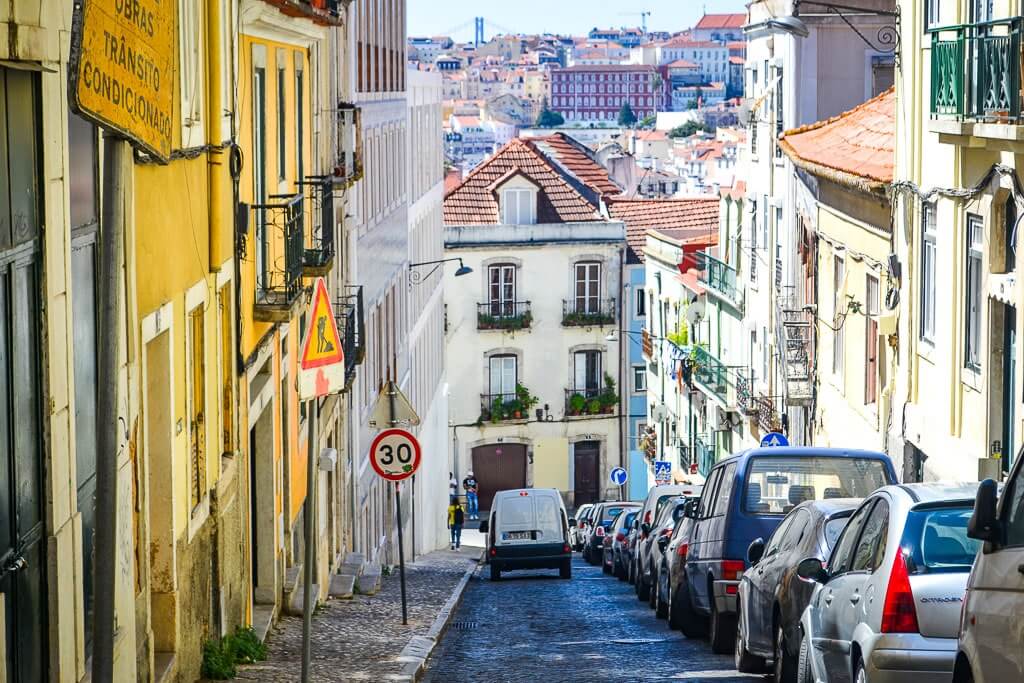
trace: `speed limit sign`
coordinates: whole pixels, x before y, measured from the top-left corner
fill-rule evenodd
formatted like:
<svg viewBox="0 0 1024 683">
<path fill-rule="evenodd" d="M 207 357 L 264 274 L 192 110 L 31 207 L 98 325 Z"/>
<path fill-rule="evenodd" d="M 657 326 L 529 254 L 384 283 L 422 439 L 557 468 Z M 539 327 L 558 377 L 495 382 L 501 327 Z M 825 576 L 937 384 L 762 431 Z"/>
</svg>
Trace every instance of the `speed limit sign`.
<svg viewBox="0 0 1024 683">
<path fill-rule="evenodd" d="M 371 445 L 370 454 L 370 461 L 373 468 L 379 476 L 391 481 L 400 481 L 413 475 L 420 465 L 421 457 L 421 448 L 416 438 L 410 433 L 401 429 L 387 429 L 378 434 Z"/>
</svg>

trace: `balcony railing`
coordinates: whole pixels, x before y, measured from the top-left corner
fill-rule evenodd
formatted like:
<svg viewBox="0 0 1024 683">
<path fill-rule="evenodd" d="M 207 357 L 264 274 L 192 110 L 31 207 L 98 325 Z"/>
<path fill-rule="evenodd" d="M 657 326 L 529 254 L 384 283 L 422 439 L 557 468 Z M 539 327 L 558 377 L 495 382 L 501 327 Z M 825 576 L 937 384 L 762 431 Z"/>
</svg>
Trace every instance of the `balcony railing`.
<svg viewBox="0 0 1024 683">
<path fill-rule="evenodd" d="M 271 201 L 265 204 L 256 204 L 251 208 L 256 212 L 257 230 L 257 269 L 254 319 L 265 322 L 285 322 L 291 318 L 302 291 L 302 283 L 304 252 L 304 196 L 300 193 L 293 195 L 271 195 Z"/>
<path fill-rule="evenodd" d="M 759 395 L 754 398 L 759 429 L 764 433 L 775 431 L 781 431 L 782 425 L 780 414 L 776 408 L 776 397 Z"/>
<path fill-rule="evenodd" d="M 742 302 L 742 295 L 737 283 L 737 273 L 734 268 L 722 261 L 704 252 L 696 252 L 696 267 L 702 272 L 700 280 L 707 288 L 720 296 L 737 305 Z"/>
<path fill-rule="evenodd" d="M 597 299 L 589 297 L 580 297 L 569 300 L 563 300 L 563 317 L 562 322 L 563 326 L 583 326 L 590 327 L 611 325 L 615 324 L 616 316 L 615 299 Z"/>
<path fill-rule="evenodd" d="M 334 202 L 334 185 L 330 176 L 311 176 L 298 183 L 308 195 L 309 200 L 306 205 L 308 212 L 305 222 L 305 245 L 303 263 L 304 267 L 303 272 L 306 277 L 326 276 L 333 266 L 335 254 L 335 243 L 334 228 L 336 220 Z"/>
<path fill-rule="evenodd" d="M 514 392 L 507 393 L 481 394 L 481 420 L 496 423 L 504 421 L 522 419 L 530 419 L 525 410 L 518 402 L 518 395 Z"/>
<path fill-rule="evenodd" d="M 753 386 L 753 373 L 751 369 L 747 368 L 736 368 L 736 401 L 738 410 L 745 415 L 751 415 L 756 414 L 756 407 L 754 403 Z"/>
<path fill-rule="evenodd" d="M 334 183 L 349 184 L 358 180 L 363 174 L 361 118 L 361 109 L 352 104 L 340 103 L 335 112 L 335 167 L 333 175 Z"/>
<path fill-rule="evenodd" d="M 532 322 L 532 314 L 530 302 L 493 301 L 478 304 L 478 330 L 517 330 L 529 328 Z"/>
<path fill-rule="evenodd" d="M 736 405 L 735 380 L 736 366 L 728 366 L 702 346 L 694 346 L 691 359 L 693 380 L 709 391 L 729 409 Z"/>
<path fill-rule="evenodd" d="M 355 376 L 356 367 L 362 363 L 365 357 L 365 327 L 363 309 L 363 286 L 346 286 L 347 294 L 336 299 L 334 306 L 337 327 L 342 337 L 342 345 L 346 374 L 346 391 L 350 388 Z"/>
<path fill-rule="evenodd" d="M 619 398 L 616 394 L 608 393 L 606 389 L 595 387 L 579 389 L 571 388 L 565 390 L 565 415 L 574 417 L 583 416 L 597 416 L 614 414 Z"/>
<path fill-rule="evenodd" d="M 1021 105 L 1021 36 L 1024 18 L 1018 17 L 979 23 L 932 29 L 931 93 L 931 112 L 934 117 L 951 117 L 961 120 L 1000 123 L 1020 123 L 1022 118 Z"/>
<path fill-rule="evenodd" d="M 698 466 L 698 472 L 705 477 L 709 474 L 716 461 L 716 433 L 709 433 L 695 435 L 695 460 Z"/>
</svg>

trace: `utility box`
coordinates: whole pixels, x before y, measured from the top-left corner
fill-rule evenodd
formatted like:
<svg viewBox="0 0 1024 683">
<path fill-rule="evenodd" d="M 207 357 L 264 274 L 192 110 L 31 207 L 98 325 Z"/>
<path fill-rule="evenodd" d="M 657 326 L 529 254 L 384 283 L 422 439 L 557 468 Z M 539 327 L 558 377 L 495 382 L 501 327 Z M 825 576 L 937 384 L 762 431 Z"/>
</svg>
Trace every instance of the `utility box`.
<svg viewBox="0 0 1024 683">
<path fill-rule="evenodd" d="M 333 448 L 323 448 L 319 457 L 318 466 L 319 471 L 326 472 L 334 471 L 337 464 L 338 456 L 337 450 Z"/>
<path fill-rule="evenodd" d="M 979 458 L 978 463 L 978 480 L 982 481 L 986 479 L 991 479 L 998 482 L 1002 479 L 1002 462 L 1001 458 L 985 457 L 987 458 Z"/>
</svg>

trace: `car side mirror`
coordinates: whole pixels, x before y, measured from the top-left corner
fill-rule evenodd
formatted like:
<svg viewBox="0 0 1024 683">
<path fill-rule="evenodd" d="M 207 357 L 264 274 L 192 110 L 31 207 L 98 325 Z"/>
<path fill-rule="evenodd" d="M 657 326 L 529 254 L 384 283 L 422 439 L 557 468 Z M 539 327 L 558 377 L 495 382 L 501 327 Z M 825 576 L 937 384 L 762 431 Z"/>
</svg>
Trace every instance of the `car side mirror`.
<svg viewBox="0 0 1024 683">
<path fill-rule="evenodd" d="M 695 499 L 687 502 L 684 508 L 684 515 L 686 518 L 695 519 L 697 518 L 698 505 L 699 501 Z"/>
<path fill-rule="evenodd" d="M 639 521 L 635 519 L 634 519 L 631 525 L 631 529 L 635 530 L 638 529 L 639 525 Z"/>
<path fill-rule="evenodd" d="M 757 538 L 748 546 L 747 553 L 747 558 L 748 564 L 752 566 L 757 564 L 763 556 L 765 548 L 765 541 L 761 538 Z"/>
<path fill-rule="evenodd" d="M 664 553 L 670 541 L 669 536 L 660 536 L 657 541 L 658 546 L 660 551 Z"/>
<path fill-rule="evenodd" d="M 642 523 L 640 527 L 640 529 L 644 536 L 648 535 L 650 533 L 651 529 L 650 525 L 647 523 Z"/>
<path fill-rule="evenodd" d="M 574 517 L 568 519 L 568 525 L 571 527 L 576 527 L 577 525 L 577 521 Z"/>
<path fill-rule="evenodd" d="M 825 569 L 821 560 L 815 557 L 810 557 L 803 560 L 797 565 L 796 572 L 798 577 L 805 581 L 824 584 L 828 579 L 828 574 Z"/>
<path fill-rule="evenodd" d="M 971 538 L 995 544 L 1001 540 L 1001 526 L 997 516 L 997 501 L 998 491 L 996 482 L 991 479 L 985 479 L 979 486 L 976 496 L 974 511 L 967 525 L 967 535 Z"/>
<path fill-rule="evenodd" d="M 489 524 L 488 520 L 481 520 L 479 527 L 479 531 L 484 534 L 488 533 L 489 529 Z"/>
</svg>

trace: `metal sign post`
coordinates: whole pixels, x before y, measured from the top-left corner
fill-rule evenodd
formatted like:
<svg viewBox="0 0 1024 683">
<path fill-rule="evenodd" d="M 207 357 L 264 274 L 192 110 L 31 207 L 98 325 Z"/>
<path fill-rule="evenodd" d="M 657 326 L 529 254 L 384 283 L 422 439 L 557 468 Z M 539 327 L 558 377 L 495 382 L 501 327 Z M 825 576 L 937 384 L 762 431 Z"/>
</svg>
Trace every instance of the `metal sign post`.
<svg viewBox="0 0 1024 683">
<path fill-rule="evenodd" d="M 305 532 L 303 595 L 302 679 L 302 681 L 309 681 L 311 654 L 311 625 L 313 608 L 312 597 L 312 580 L 314 556 L 314 516 L 316 509 L 316 494 L 314 456 L 317 431 L 316 399 L 308 401 L 307 418 L 308 424 L 307 491 L 304 524 Z"/>
<path fill-rule="evenodd" d="M 399 558 L 400 583 L 402 610 L 402 625 L 408 625 L 407 612 L 406 581 L 404 554 L 403 529 L 401 506 L 401 497 L 400 482 L 394 482 L 395 493 Z"/>
</svg>

